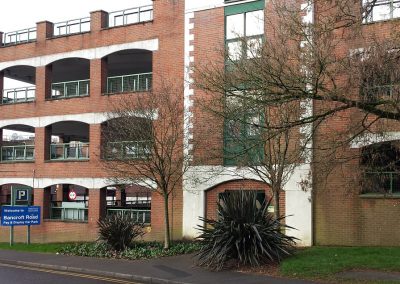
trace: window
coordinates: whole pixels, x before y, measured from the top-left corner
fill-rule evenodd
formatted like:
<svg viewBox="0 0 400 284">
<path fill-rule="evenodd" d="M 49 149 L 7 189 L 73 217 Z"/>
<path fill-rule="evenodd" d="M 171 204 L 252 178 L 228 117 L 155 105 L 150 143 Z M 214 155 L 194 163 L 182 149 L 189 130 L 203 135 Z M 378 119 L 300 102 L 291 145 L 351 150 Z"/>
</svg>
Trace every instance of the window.
<svg viewBox="0 0 400 284">
<path fill-rule="evenodd" d="M 363 0 L 364 12 L 364 22 L 368 23 L 373 22 L 388 20 L 398 18 L 400 17 L 400 0 Z"/>
<path fill-rule="evenodd" d="M 226 42 L 227 50 L 230 60 L 235 61 L 244 57 L 249 58 L 253 58 L 257 56 L 261 46 L 264 33 L 264 10 L 255 10 L 257 11 L 252 11 L 236 14 L 226 16 Z"/>
<path fill-rule="evenodd" d="M 263 158 L 264 152 L 264 143 L 261 136 L 261 124 L 264 118 L 262 114 L 258 113 L 243 113 L 237 117 L 230 119 L 226 119 L 225 123 L 224 142 L 224 164 L 229 166 L 230 165 L 246 164 L 247 163 L 257 164 Z"/>
<path fill-rule="evenodd" d="M 362 193 L 365 194 L 369 193 L 382 194 L 387 194 L 400 193 L 400 146 L 399 142 L 393 141 L 391 142 L 384 142 L 364 147 L 362 150 L 360 163 L 363 171 L 362 188 Z"/>
</svg>

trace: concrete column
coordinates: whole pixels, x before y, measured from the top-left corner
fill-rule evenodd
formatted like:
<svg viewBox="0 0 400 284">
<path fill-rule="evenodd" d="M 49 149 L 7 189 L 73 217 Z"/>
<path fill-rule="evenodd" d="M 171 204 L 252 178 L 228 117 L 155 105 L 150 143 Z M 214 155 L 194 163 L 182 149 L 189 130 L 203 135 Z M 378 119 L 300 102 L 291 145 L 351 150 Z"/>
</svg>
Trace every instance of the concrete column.
<svg viewBox="0 0 400 284">
<path fill-rule="evenodd" d="M 103 29 L 108 27 L 108 16 L 109 16 L 108 12 L 101 10 L 97 10 L 99 11 L 94 11 L 90 13 L 91 22 L 90 23 L 91 32 L 97 32 L 102 30 Z"/>
<path fill-rule="evenodd" d="M 99 163 L 101 158 L 101 124 L 90 124 L 89 129 L 89 156 L 92 163 Z"/>
<path fill-rule="evenodd" d="M 35 128 L 35 159 L 36 163 L 42 163 L 46 160 L 49 160 L 50 156 L 50 152 L 51 134 L 50 128 Z"/>
<path fill-rule="evenodd" d="M 98 97 L 105 93 L 106 92 L 107 84 L 107 60 L 105 59 L 92 59 L 90 62 L 90 96 L 94 97 Z"/>
<path fill-rule="evenodd" d="M 49 188 L 45 189 L 39 188 L 35 188 L 34 191 L 34 200 L 33 204 L 36 206 L 40 206 L 41 208 L 41 219 L 49 219 L 50 215 L 50 190 Z"/>
<path fill-rule="evenodd" d="M 3 43 L 3 38 L 4 32 L 0 32 L 0 46 L 2 46 L 4 42 Z"/>
<path fill-rule="evenodd" d="M 37 43 L 41 43 L 46 41 L 46 39 L 53 37 L 54 33 L 54 24 L 48 21 L 41 21 L 36 24 L 37 30 L 37 40 L 36 38 Z"/>
<path fill-rule="evenodd" d="M 96 226 L 97 228 L 97 221 L 105 216 L 106 212 L 106 190 L 107 189 L 104 188 L 100 189 L 89 189 L 89 200 L 88 217 L 88 221 L 89 225 Z"/>
<path fill-rule="evenodd" d="M 49 98 L 51 98 L 51 93 L 52 73 L 52 69 L 51 65 L 47 65 L 49 66 L 40 66 L 36 68 L 36 101 L 38 102 L 42 102 Z"/>
</svg>

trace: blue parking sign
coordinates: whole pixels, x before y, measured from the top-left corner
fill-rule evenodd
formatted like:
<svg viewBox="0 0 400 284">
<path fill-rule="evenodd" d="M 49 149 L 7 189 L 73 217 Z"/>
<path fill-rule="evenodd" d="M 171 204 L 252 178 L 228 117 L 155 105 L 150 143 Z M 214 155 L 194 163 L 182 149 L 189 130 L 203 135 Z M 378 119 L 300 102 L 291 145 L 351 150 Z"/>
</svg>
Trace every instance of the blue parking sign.
<svg viewBox="0 0 400 284">
<path fill-rule="evenodd" d="M 40 221 L 41 219 L 40 215 L 41 209 L 40 211 L 40 206 L 3 206 L 1 209 L 1 226 L 21 226 L 40 225 Z"/>
</svg>

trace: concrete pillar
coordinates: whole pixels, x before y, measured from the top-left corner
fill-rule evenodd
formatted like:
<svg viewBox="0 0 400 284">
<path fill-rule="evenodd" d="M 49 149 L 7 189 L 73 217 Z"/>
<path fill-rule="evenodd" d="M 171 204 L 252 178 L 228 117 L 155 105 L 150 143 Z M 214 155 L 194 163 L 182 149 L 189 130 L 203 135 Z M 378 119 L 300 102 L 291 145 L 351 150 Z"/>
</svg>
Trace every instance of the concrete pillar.
<svg viewBox="0 0 400 284">
<path fill-rule="evenodd" d="M 52 67 L 53 66 L 50 65 L 46 66 L 40 66 L 36 68 L 36 101 L 39 102 L 43 102 L 47 99 L 51 98 L 51 94 L 52 72 Z"/>
<path fill-rule="evenodd" d="M 90 124 L 89 129 L 89 157 L 91 162 L 94 163 L 99 163 L 101 159 L 101 124 Z"/>
<path fill-rule="evenodd" d="M 90 23 L 91 32 L 97 32 L 102 30 L 103 29 L 108 27 L 108 16 L 109 16 L 108 12 L 101 10 L 97 10 L 99 11 L 94 11 L 90 13 L 91 22 Z"/>
<path fill-rule="evenodd" d="M 37 43 L 41 43 L 46 41 L 46 39 L 53 37 L 54 33 L 54 24 L 48 21 L 41 21 L 36 24 L 37 30 L 37 40 L 36 38 Z"/>
<path fill-rule="evenodd" d="M 50 188 L 42 189 L 44 188 L 35 188 L 34 191 L 34 199 L 33 204 L 36 206 L 40 206 L 41 208 L 41 219 L 49 219 L 50 217 Z"/>
<path fill-rule="evenodd" d="M 48 127 L 44 128 L 35 128 L 35 159 L 36 163 L 42 163 L 45 161 L 50 159 L 50 153 L 51 133 L 51 129 Z"/>
<path fill-rule="evenodd" d="M 4 42 L 3 41 L 4 32 L 0 32 L 0 46 L 2 46 Z"/>
<path fill-rule="evenodd" d="M 105 59 L 92 59 L 90 62 L 90 96 L 94 97 L 98 97 L 105 93 L 106 93 L 107 83 L 107 60 Z"/>
<path fill-rule="evenodd" d="M 106 190 L 107 189 L 104 188 L 100 189 L 89 189 L 89 200 L 88 217 L 88 221 L 89 225 L 96 226 L 97 228 L 97 221 L 105 216 L 106 212 Z"/>
</svg>

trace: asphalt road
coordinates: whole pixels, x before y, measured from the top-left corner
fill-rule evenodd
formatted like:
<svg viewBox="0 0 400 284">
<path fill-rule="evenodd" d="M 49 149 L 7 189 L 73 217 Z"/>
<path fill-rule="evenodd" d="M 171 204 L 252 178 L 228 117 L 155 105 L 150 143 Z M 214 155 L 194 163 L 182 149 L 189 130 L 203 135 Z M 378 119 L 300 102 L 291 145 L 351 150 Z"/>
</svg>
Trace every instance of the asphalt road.
<svg viewBox="0 0 400 284">
<path fill-rule="evenodd" d="M 126 284 L 138 284 L 140 283 L 121 280 L 104 277 L 83 274 L 63 271 L 58 271 L 46 269 L 26 267 L 17 265 L 6 264 L 0 263 L 0 284 L 55 284 L 53 283 L 61 284 L 109 284 L 113 283 Z"/>
</svg>

